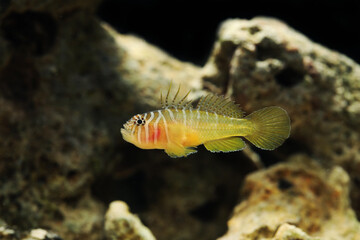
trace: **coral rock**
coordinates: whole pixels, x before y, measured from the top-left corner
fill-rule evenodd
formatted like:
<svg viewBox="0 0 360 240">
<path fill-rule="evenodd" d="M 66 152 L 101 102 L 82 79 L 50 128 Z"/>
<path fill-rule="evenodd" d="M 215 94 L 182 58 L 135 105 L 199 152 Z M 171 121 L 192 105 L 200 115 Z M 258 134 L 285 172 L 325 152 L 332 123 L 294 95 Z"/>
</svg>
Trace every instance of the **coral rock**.
<svg viewBox="0 0 360 240">
<path fill-rule="evenodd" d="M 129 212 L 127 204 L 121 201 L 116 201 L 111 203 L 109 208 L 106 214 L 105 221 L 105 235 L 108 240 L 115 240 L 119 239 L 128 240 L 155 240 L 155 238 L 148 228 L 143 225 L 138 217 Z"/>
<path fill-rule="evenodd" d="M 298 228 L 292 225 L 285 223 L 286 224 L 282 224 L 276 232 L 275 236 L 272 238 L 270 239 L 275 240 L 295 240 L 293 239 L 300 240 L 319 240 L 319 238 L 315 238 L 308 236 L 305 232 Z"/>
<path fill-rule="evenodd" d="M 31 229 L 29 236 L 26 237 L 21 240 L 63 240 L 58 235 L 43 229 L 33 229 L 32 231 Z"/>
<path fill-rule="evenodd" d="M 289 163 L 281 163 L 267 170 L 263 170 L 249 175 L 246 179 L 243 189 L 243 195 L 244 199 L 235 209 L 233 217 L 229 220 L 228 225 L 229 229 L 226 235 L 218 240 L 243 239 L 249 239 L 270 238 L 282 224 L 287 223 L 295 225 L 311 236 L 319 237 L 329 240 L 346 239 L 351 240 L 360 239 L 360 224 L 357 220 L 349 202 L 349 177 L 345 171 L 339 167 L 335 167 L 328 171 L 325 170 L 303 155 L 293 156 Z"/>
<path fill-rule="evenodd" d="M 10 240 L 15 239 L 15 230 L 12 229 L 7 227 L 6 225 L 0 222 L 0 239 L 5 240 Z"/>
<path fill-rule="evenodd" d="M 203 70 L 203 75 L 206 82 L 223 89 L 230 95 L 232 93 L 237 102 L 241 104 L 246 112 L 251 112 L 266 106 L 277 105 L 287 110 L 292 121 L 291 141 L 287 141 L 287 148 L 297 152 L 307 152 L 315 156 L 328 164 L 338 164 L 348 171 L 353 182 L 359 182 L 360 164 L 360 66 L 347 57 L 313 42 L 305 36 L 278 20 L 269 18 L 255 18 L 250 20 L 235 19 L 226 21 L 222 24 L 218 34 L 218 38 L 210 58 Z M 354 184 L 355 190 L 352 196 L 354 207 L 360 214 L 360 193 L 360 184 Z"/>
<path fill-rule="evenodd" d="M 119 127 L 133 114 L 149 110 L 150 106 L 158 106 L 160 91 L 166 89 L 172 78 L 175 83 L 183 82 L 184 88 L 200 88 L 199 68 L 190 64 L 180 62 L 157 48 L 138 38 L 119 34 L 93 15 L 99 0 L 88 1 L 78 0 L 67 3 L 57 0 L 47 2 L 22 0 L 8 2 L 2 10 L 1 22 L 0 51 L 0 136 L 2 140 L 0 146 L 0 210 L 2 217 L 10 225 L 15 225 L 20 229 L 25 230 L 45 226 L 52 226 L 60 235 L 70 239 L 80 236 L 89 239 L 102 234 L 98 226 L 103 216 L 102 207 L 90 197 L 83 198 L 89 192 L 95 177 L 112 163 L 124 160 L 123 153 L 119 148 L 120 142 L 126 144 L 120 138 Z M 85 216 L 79 220 L 76 216 Z M 87 204 L 91 207 L 80 207 Z"/>
</svg>

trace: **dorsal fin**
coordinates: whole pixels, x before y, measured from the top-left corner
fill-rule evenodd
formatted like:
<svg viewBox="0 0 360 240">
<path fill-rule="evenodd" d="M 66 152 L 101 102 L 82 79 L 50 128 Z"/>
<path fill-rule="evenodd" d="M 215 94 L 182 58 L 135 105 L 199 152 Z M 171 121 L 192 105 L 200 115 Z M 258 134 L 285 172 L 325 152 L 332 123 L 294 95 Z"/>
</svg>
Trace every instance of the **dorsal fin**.
<svg viewBox="0 0 360 240">
<path fill-rule="evenodd" d="M 205 111 L 216 113 L 222 115 L 231 117 L 235 118 L 239 118 L 243 117 L 244 114 L 239 107 L 239 105 L 235 104 L 232 100 L 228 98 L 224 98 L 223 96 L 219 96 L 212 94 L 208 94 L 208 95 L 201 97 L 201 98 L 197 106 L 200 110 Z"/>
<path fill-rule="evenodd" d="M 181 85 L 179 85 L 178 89 L 173 98 L 170 102 L 169 100 L 169 96 L 171 91 L 172 83 L 173 82 L 171 82 L 167 93 L 164 101 L 163 102 L 162 92 L 160 98 L 161 104 L 163 108 L 180 108 L 191 109 L 192 107 L 192 100 L 187 100 L 188 95 L 190 94 L 191 90 L 190 90 L 179 100 L 177 100 L 181 87 Z"/>
</svg>

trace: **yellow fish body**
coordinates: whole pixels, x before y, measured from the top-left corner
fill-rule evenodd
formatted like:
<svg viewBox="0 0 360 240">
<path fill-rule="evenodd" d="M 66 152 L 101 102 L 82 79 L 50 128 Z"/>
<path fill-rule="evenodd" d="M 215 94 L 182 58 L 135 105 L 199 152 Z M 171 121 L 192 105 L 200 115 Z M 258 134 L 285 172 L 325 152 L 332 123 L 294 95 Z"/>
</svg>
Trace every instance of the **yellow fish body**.
<svg viewBox="0 0 360 240">
<path fill-rule="evenodd" d="M 206 149 L 212 152 L 229 152 L 242 150 L 245 146 L 245 144 L 241 137 L 243 137 L 259 148 L 267 150 L 272 150 L 278 147 L 289 137 L 290 131 L 290 120 L 287 112 L 283 109 L 277 106 L 267 107 L 257 111 L 245 117 L 239 107 L 230 100 L 222 97 L 211 94 L 201 98 L 196 108 L 192 108 L 191 101 L 186 102 L 186 98 L 189 93 L 178 102 L 176 102 L 176 98 L 179 92 L 180 87 L 171 103 L 168 102 L 169 91 L 163 105 L 163 109 L 142 114 L 137 114 L 124 124 L 124 128 L 121 129 L 122 137 L 127 141 L 142 149 L 164 149 L 167 154 L 171 157 L 182 157 L 196 152 L 195 147 L 204 143 Z"/>
</svg>

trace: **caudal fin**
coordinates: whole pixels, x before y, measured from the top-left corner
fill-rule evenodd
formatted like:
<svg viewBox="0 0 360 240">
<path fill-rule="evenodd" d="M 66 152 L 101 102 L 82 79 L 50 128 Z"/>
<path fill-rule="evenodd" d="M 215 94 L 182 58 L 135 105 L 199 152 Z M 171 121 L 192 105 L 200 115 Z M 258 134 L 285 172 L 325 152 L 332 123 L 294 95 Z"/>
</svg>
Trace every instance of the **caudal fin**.
<svg viewBox="0 0 360 240">
<path fill-rule="evenodd" d="M 252 134 L 244 137 L 257 147 L 266 150 L 272 150 L 278 147 L 289 137 L 290 131 L 290 120 L 288 115 L 286 111 L 279 107 L 273 106 L 271 107 L 267 107 L 254 112 L 246 117 L 246 119 L 250 120 L 253 124 L 255 130 Z"/>
</svg>

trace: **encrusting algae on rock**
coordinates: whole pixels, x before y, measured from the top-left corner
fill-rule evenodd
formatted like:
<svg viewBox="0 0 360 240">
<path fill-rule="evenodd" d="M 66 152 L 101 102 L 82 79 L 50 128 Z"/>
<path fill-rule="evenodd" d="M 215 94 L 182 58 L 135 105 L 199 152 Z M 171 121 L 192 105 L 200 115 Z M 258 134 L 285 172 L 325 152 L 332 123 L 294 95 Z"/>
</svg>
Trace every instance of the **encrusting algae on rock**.
<svg viewBox="0 0 360 240">
<path fill-rule="evenodd" d="M 245 146 L 244 141 L 239 137 L 244 137 L 257 147 L 266 150 L 272 150 L 278 147 L 289 137 L 290 131 L 290 120 L 287 112 L 283 109 L 276 106 L 266 107 L 252 113 L 245 117 L 243 113 L 237 105 L 229 99 L 211 94 L 202 97 L 194 110 L 192 107 L 192 101 L 186 99 L 190 91 L 179 101 L 176 100 L 180 91 L 180 85 L 172 101 L 169 101 L 170 86 L 164 102 L 161 100 L 164 109 L 136 115 L 126 122 L 121 130 L 122 135 L 125 140 L 143 149 L 164 149 L 167 154 L 171 157 L 183 157 L 196 152 L 195 147 L 204 143 L 205 148 L 212 152 L 230 152 L 242 150 Z"/>
</svg>

